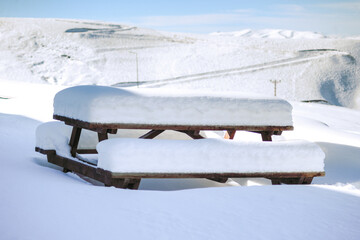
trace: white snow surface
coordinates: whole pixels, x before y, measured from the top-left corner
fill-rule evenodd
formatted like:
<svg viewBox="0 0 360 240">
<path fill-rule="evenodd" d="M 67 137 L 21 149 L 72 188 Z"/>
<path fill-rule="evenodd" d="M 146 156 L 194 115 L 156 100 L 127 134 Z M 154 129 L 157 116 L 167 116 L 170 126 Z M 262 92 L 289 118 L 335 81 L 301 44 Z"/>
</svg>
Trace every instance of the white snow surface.
<svg viewBox="0 0 360 240">
<path fill-rule="evenodd" d="M 317 239 L 343 239 L 358 240 L 360 236 L 360 122 L 360 112 L 353 109 L 359 106 L 359 38 L 279 39 L 246 37 L 187 35 L 164 33 L 116 24 L 75 20 L 35 19 L 13 19 L 1 18 L 0 23 L 0 160 L 0 239 L 89 239 L 112 238 L 141 239 Z M 294 129 L 274 138 L 274 142 L 295 139 L 303 139 L 317 143 L 325 154 L 325 177 L 316 177 L 310 186 L 271 186 L 267 179 L 234 179 L 224 185 L 203 179 L 146 179 L 141 181 L 140 190 L 136 191 L 107 188 L 98 183 L 71 173 L 63 173 L 60 168 L 48 163 L 45 156 L 34 152 L 36 127 L 52 119 L 54 95 L 68 85 L 90 84 L 109 85 L 136 81 L 135 55 L 128 50 L 138 53 L 140 87 L 145 87 L 144 80 L 149 84 L 180 89 L 191 88 L 240 91 L 268 95 L 273 95 L 273 85 L 267 80 L 274 79 L 282 80 L 277 89 L 278 96 L 292 101 Z M 235 136 L 236 140 L 260 142 L 262 137 L 254 133 L 238 132 Z M 324 99 L 338 106 L 312 103 L 299 103 L 298 100 Z M 55 86 L 36 83 L 49 83 Z"/>
<path fill-rule="evenodd" d="M 287 101 L 271 97 L 265 97 L 253 96 L 236 92 L 226 92 L 222 93 L 218 92 L 200 91 L 178 91 L 166 89 L 124 89 L 102 86 L 77 86 L 63 90 L 55 95 L 54 102 L 54 114 L 61 116 L 92 123 L 146 124 L 182 125 L 235 126 L 292 126 L 291 106 Z"/>
<path fill-rule="evenodd" d="M 291 172 L 320 172 L 324 171 L 324 161 L 325 155 L 320 148 L 316 144 L 304 141 L 260 142 L 245 142 L 221 139 L 179 140 L 158 140 L 121 138 L 102 141 L 96 146 L 99 154 L 98 161 L 98 167 L 114 172 L 123 173 L 252 173 Z"/>
</svg>

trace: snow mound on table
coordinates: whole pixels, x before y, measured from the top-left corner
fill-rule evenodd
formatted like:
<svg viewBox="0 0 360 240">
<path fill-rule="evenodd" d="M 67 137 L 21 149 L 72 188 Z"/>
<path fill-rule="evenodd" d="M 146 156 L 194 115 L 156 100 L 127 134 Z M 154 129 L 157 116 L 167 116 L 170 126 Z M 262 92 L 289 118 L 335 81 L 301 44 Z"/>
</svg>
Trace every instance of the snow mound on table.
<svg viewBox="0 0 360 240">
<path fill-rule="evenodd" d="M 287 101 L 272 97 L 262 97 L 234 92 L 229 92 L 223 93 L 217 92 L 195 91 L 178 91 L 166 89 L 123 89 L 101 86 L 77 86 L 63 90 L 55 95 L 54 102 L 54 115 L 66 117 L 92 123 L 150 124 L 181 125 L 208 125 L 212 126 L 217 125 L 228 126 L 292 126 L 292 117 L 291 115 L 292 107 Z"/>
<path fill-rule="evenodd" d="M 230 140 L 218 139 L 205 139 L 188 141 L 184 140 L 158 140 L 136 139 L 112 139 L 100 142 L 97 146 L 99 157 L 98 167 L 114 172 L 127 173 L 140 173 L 144 172 L 157 173 L 214 173 L 225 172 L 238 173 L 273 172 L 320 172 L 324 171 L 324 161 L 325 155 L 320 148 L 316 144 L 304 141 L 264 142 L 242 142 Z"/>
</svg>

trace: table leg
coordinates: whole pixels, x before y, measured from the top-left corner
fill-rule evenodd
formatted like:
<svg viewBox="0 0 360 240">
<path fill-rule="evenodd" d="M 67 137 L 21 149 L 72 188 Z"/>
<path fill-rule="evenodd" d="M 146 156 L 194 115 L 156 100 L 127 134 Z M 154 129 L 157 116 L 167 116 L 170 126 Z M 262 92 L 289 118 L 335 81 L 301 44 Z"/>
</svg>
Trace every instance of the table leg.
<svg viewBox="0 0 360 240">
<path fill-rule="evenodd" d="M 71 155 L 72 157 L 76 157 L 76 153 L 82 129 L 78 127 L 74 126 L 72 132 L 69 144 L 71 148 Z"/>
</svg>

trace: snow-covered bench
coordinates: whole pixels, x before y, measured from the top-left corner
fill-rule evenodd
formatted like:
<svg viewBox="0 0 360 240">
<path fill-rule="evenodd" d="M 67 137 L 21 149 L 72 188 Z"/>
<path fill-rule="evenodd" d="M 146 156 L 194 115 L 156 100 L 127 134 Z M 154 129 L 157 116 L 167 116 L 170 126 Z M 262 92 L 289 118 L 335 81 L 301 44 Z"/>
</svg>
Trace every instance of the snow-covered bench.
<svg viewBox="0 0 360 240">
<path fill-rule="evenodd" d="M 98 167 L 110 171 L 113 179 L 138 179 L 138 184 L 141 178 L 180 178 L 199 177 L 226 181 L 230 177 L 265 177 L 270 179 L 275 183 L 279 183 L 283 180 L 287 183 L 310 183 L 313 177 L 324 171 L 324 153 L 316 144 L 304 141 L 264 142 L 243 142 L 221 139 L 202 139 L 194 141 L 180 140 L 157 140 L 137 139 L 118 138 L 103 141 L 97 145 L 99 154 Z"/>
<path fill-rule="evenodd" d="M 320 155 L 321 150 L 314 144 L 301 142 L 289 143 L 245 143 L 226 140 L 199 140 L 195 141 L 175 140 L 143 140 L 154 138 L 168 129 L 184 133 L 194 139 L 204 138 L 200 131 L 207 130 L 226 130 L 232 139 L 236 131 L 242 130 L 260 133 L 264 141 L 271 141 L 271 136 L 292 129 L 291 105 L 282 99 L 241 95 L 237 93 L 195 92 L 178 92 L 173 90 L 145 89 L 125 89 L 97 86 L 78 86 L 63 90 L 56 95 L 54 101 L 54 119 L 65 122 L 45 123 L 37 129 L 37 151 L 48 155 L 48 161 L 63 167 L 65 171 L 70 170 L 101 181 L 108 185 L 127 188 L 137 188 L 141 178 L 152 177 L 204 177 L 224 182 L 228 177 L 266 177 L 272 179 L 273 183 L 311 183 L 312 177 L 324 175 L 323 168 L 310 168 L 304 171 L 297 167 L 301 165 L 300 157 L 295 157 L 299 151 L 303 153 L 297 156 L 306 156 L 318 164 L 323 163 L 323 157 L 312 157 L 313 153 L 309 149 L 316 149 Z M 148 130 L 137 139 L 108 140 L 108 133 L 115 134 L 122 129 Z M 272 170 L 254 162 L 254 170 L 248 171 L 239 164 L 254 158 L 269 162 L 268 166 L 273 165 Z M 84 161 L 79 154 L 86 153 L 97 153 L 95 148 L 97 141 L 101 142 L 97 147 L 100 156 L 96 162 Z M 181 171 L 181 160 L 176 163 L 179 168 L 172 171 L 170 167 L 174 158 L 183 160 L 183 167 L 190 162 L 195 162 L 187 170 Z M 288 162 L 290 168 L 279 167 L 276 159 L 282 159 L 282 164 Z M 141 166 L 150 162 L 155 169 L 142 170 Z M 206 159 L 216 163 L 209 172 L 210 163 L 206 164 Z M 82 146 L 81 139 L 91 143 L 86 146 Z M 125 170 L 130 165 L 139 167 L 131 170 Z M 169 171 L 159 170 L 166 166 Z M 292 166 L 293 160 L 299 164 Z M 124 163 L 124 168 L 117 168 Z M 165 161 L 169 164 L 161 166 Z M 153 160 L 147 160 L 152 155 Z M 132 165 L 137 159 L 137 165 Z M 195 172 L 195 167 L 200 167 Z"/>
</svg>

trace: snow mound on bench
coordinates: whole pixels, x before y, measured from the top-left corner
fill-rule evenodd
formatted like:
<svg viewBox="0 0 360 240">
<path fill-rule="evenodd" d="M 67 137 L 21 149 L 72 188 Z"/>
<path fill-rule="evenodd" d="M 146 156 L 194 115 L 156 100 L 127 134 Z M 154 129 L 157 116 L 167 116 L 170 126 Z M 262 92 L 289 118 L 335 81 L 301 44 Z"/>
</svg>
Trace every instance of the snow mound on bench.
<svg viewBox="0 0 360 240">
<path fill-rule="evenodd" d="M 65 157 L 71 157 L 70 152 L 70 148 L 69 143 L 72 131 L 72 127 L 64 124 L 63 122 L 54 121 L 52 122 L 47 122 L 39 125 L 36 130 L 36 147 L 45 150 L 55 150 L 58 155 Z M 95 149 L 98 142 L 98 138 L 96 133 L 88 130 L 83 129 L 81 133 L 81 137 L 79 142 L 78 149 Z"/>
<path fill-rule="evenodd" d="M 292 126 L 292 117 L 291 115 L 292 107 L 287 101 L 277 98 L 248 95 L 237 92 L 231 92 L 221 93 L 217 92 L 191 91 L 185 92 L 166 89 L 124 89 L 101 86 L 77 86 L 63 90 L 56 94 L 54 101 L 54 115 L 57 115 L 92 123 L 146 124 L 179 125 L 207 125 L 212 126 L 216 125 L 229 126 Z"/>
<path fill-rule="evenodd" d="M 64 157 L 71 158 L 69 142 L 71 137 L 72 127 L 64 124 L 63 122 L 57 121 L 52 121 L 50 122 L 46 122 L 39 125 L 36 130 L 36 147 L 37 147 L 43 150 L 55 150 L 57 154 Z M 82 129 L 78 147 L 78 149 L 96 149 L 96 145 L 98 144 L 98 137 L 96 132 Z M 148 132 L 150 130 L 138 130 L 122 129 L 118 129 L 117 134 L 108 134 L 108 138 L 137 138 Z M 181 140 L 192 139 L 185 134 L 173 131 L 167 131 L 156 137 L 159 139 L 176 139 Z M 216 137 L 220 137 L 215 134 L 210 134 L 214 132 L 207 133 L 201 133 L 209 138 L 208 134 L 209 136 Z"/>
<path fill-rule="evenodd" d="M 158 140 L 136 139 L 111 139 L 100 142 L 97 146 L 97 150 L 99 154 L 98 167 L 114 172 L 123 173 L 257 173 L 280 172 L 320 172 L 324 171 L 324 161 L 325 155 L 318 145 L 310 142 L 297 140 L 295 141 L 271 142 L 244 142 L 220 139 L 205 139 L 188 141 L 184 140 Z"/>
</svg>

